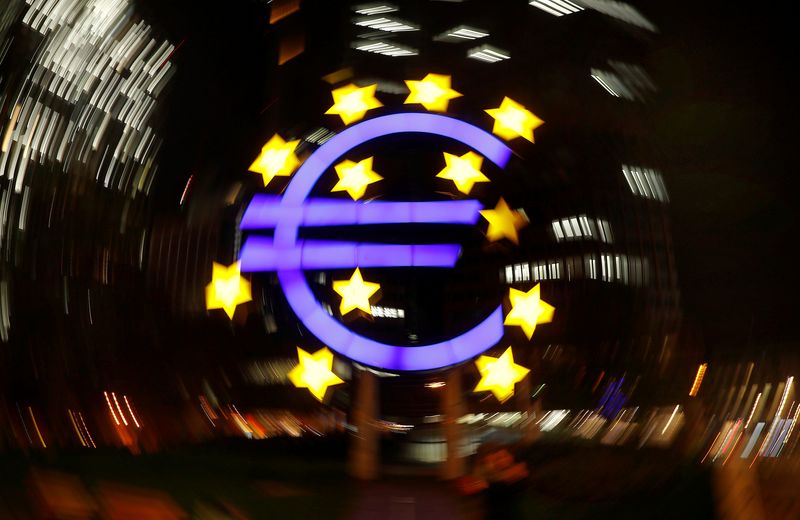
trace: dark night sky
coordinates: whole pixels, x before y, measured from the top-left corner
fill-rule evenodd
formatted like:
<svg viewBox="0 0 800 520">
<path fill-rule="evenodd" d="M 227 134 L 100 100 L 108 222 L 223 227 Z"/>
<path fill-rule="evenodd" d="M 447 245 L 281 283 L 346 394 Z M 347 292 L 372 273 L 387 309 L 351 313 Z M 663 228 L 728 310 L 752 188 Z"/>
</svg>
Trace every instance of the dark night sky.
<svg viewBox="0 0 800 520">
<path fill-rule="evenodd" d="M 634 3 L 662 29 L 646 67 L 661 87 L 661 101 L 652 109 L 656 137 L 668 161 L 665 174 L 672 201 L 673 230 L 686 326 L 703 338 L 713 358 L 744 349 L 751 352 L 792 348 L 798 337 L 795 321 L 795 288 L 800 287 L 793 251 L 798 224 L 796 203 L 797 177 L 790 169 L 796 103 L 790 90 L 789 38 L 795 33 L 788 18 L 772 18 L 753 5 L 716 2 L 666 2 L 654 0 Z M 251 56 L 269 54 L 264 46 L 270 30 L 262 6 L 253 1 L 237 2 L 219 12 L 197 8 L 183 0 L 167 3 L 142 0 L 147 9 L 164 23 L 174 42 L 186 39 L 180 66 L 192 68 L 199 76 L 184 75 L 176 89 L 203 89 L 216 104 L 200 106 L 178 101 L 170 114 L 188 134 L 171 137 L 173 150 L 182 147 L 184 152 L 172 155 L 170 167 L 194 160 L 195 164 L 160 188 L 170 200 L 179 194 L 191 169 L 201 167 L 196 161 L 213 149 L 221 162 L 230 154 L 247 158 L 269 118 L 252 116 L 270 103 L 270 94 L 259 89 L 265 79 Z M 214 120 L 220 125 L 210 129 L 204 121 Z M 306 6 L 304 16 L 312 13 Z"/>
<path fill-rule="evenodd" d="M 798 228 L 796 197 L 798 184 L 790 152 L 796 137 L 794 126 L 796 107 L 789 79 L 795 61 L 789 57 L 789 40 L 794 31 L 788 19 L 770 18 L 755 6 L 712 2 L 654 2 L 643 7 L 659 24 L 663 32 L 649 67 L 664 90 L 664 101 L 657 113 L 658 136 L 671 162 L 667 176 L 672 195 L 674 238 L 687 324 L 700 330 L 713 357 L 744 349 L 749 351 L 793 349 L 797 339 L 795 291 L 799 285 L 794 249 Z"/>
</svg>

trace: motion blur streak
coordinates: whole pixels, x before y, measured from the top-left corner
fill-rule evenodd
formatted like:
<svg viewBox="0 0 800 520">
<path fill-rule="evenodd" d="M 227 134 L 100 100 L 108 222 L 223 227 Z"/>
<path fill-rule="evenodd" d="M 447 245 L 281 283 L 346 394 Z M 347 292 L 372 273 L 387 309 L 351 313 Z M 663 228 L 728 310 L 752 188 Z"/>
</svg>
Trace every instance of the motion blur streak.
<svg viewBox="0 0 800 520">
<path fill-rule="evenodd" d="M 149 193 L 159 167 L 157 159 L 162 141 L 158 130 L 162 124 L 159 100 L 176 70 L 170 59 L 175 48 L 137 14 L 133 0 L 40 0 L 36 1 L 6 0 L 0 10 L 0 61 L 5 69 L 0 84 L 0 249 L 5 260 L 20 264 L 33 236 L 41 238 L 40 214 L 46 215 L 48 230 L 58 221 L 78 229 L 83 225 L 73 207 L 77 195 L 86 209 L 100 199 L 122 198 L 124 206 L 118 226 L 120 235 L 136 225 L 142 196 Z M 64 293 L 64 313 L 69 314 L 69 291 L 76 269 L 78 232 L 60 243 Z M 0 340 L 8 341 L 11 318 L 9 286 L 5 269 L 0 277 Z M 99 278 L 109 285 L 110 260 L 119 257 L 124 244 L 114 240 L 114 245 L 102 244 L 103 267 Z M 98 322 L 92 307 L 95 293 L 86 289 L 90 326 Z M 98 193 L 92 184 L 114 193 Z M 81 231 L 92 236 L 96 230 L 92 227 Z"/>
</svg>

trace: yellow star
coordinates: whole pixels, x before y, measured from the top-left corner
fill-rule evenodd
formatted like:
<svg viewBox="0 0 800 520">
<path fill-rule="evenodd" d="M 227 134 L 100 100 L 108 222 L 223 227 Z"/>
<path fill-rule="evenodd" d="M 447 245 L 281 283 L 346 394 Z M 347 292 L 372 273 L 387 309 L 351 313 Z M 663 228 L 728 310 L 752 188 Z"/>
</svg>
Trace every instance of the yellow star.
<svg viewBox="0 0 800 520">
<path fill-rule="evenodd" d="M 406 80 L 405 82 L 410 90 L 410 94 L 404 104 L 421 103 L 427 110 L 445 112 L 450 99 L 462 96 L 462 94 L 450 88 L 451 82 L 451 76 L 435 74 L 428 74 L 420 81 Z"/>
<path fill-rule="evenodd" d="M 556 308 L 540 299 L 540 284 L 536 284 L 532 289 L 526 292 L 510 288 L 509 293 L 509 298 L 511 302 L 512 308 L 504 320 L 505 325 L 516 325 L 521 327 L 529 339 L 531 339 L 537 324 L 551 322 Z"/>
<path fill-rule="evenodd" d="M 502 355 L 498 358 L 483 355 L 478 358 L 475 363 L 481 375 L 481 379 L 475 388 L 473 392 L 491 391 L 500 402 L 504 402 L 514 394 L 514 384 L 522 380 L 529 372 L 529 369 L 514 363 L 512 350 L 509 346 Z"/>
<path fill-rule="evenodd" d="M 333 290 L 343 297 L 340 306 L 340 311 L 343 316 L 354 309 L 359 309 L 371 315 L 371 310 L 369 298 L 379 290 L 380 286 L 378 283 L 366 282 L 363 279 L 359 269 L 357 267 L 353 274 L 349 280 L 339 280 L 333 282 Z"/>
<path fill-rule="evenodd" d="M 251 301 L 251 284 L 240 275 L 240 262 L 236 262 L 229 267 L 213 262 L 212 280 L 206 287 L 206 306 L 207 310 L 223 308 L 230 319 L 232 319 L 237 305 Z"/>
<path fill-rule="evenodd" d="M 334 99 L 334 104 L 325 114 L 338 114 L 346 125 L 363 118 L 366 112 L 371 109 L 383 106 L 375 97 L 375 94 L 377 85 L 375 84 L 360 88 L 353 84 L 346 85 L 331 92 Z"/>
<path fill-rule="evenodd" d="M 495 119 L 492 132 L 504 139 L 509 140 L 521 136 L 531 142 L 534 142 L 533 130 L 544 123 L 544 122 L 529 111 L 522 105 L 514 101 L 505 96 L 499 108 L 484 110 Z"/>
<path fill-rule="evenodd" d="M 332 369 L 333 359 L 333 354 L 326 346 L 316 352 L 311 354 L 298 347 L 297 348 L 299 364 L 288 373 L 288 377 L 295 387 L 300 388 L 307 388 L 319 401 L 323 401 L 327 388 L 334 385 L 342 384 L 344 381 L 333 373 Z"/>
<path fill-rule="evenodd" d="M 332 188 L 331 192 L 347 191 L 353 200 L 357 200 L 363 196 L 366 190 L 367 185 L 384 179 L 372 170 L 373 156 L 356 163 L 348 159 L 334 166 L 340 181 Z"/>
<path fill-rule="evenodd" d="M 489 222 L 489 226 L 487 230 L 487 238 L 493 242 L 503 238 L 507 238 L 516 244 L 519 244 L 517 230 L 527 225 L 527 220 L 520 212 L 511 210 L 503 198 L 500 198 L 494 210 L 481 210 L 480 214 Z"/>
<path fill-rule="evenodd" d="M 446 166 L 437 176 L 454 182 L 458 190 L 465 194 L 469 194 L 475 182 L 489 182 L 489 179 L 479 170 L 482 164 L 483 158 L 474 152 L 470 151 L 460 157 L 444 152 L 444 157 L 446 162 Z"/>
<path fill-rule="evenodd" d="M 275 176 L 289 176 L 296 169 L 300 162 L 294 152 L 299 142 L 298 140 L 286 142 L 276 133 L 262 148 L 261 153 L 250 166 L 248 170 L 262 175 L 265 188 Z"/>
</svg>

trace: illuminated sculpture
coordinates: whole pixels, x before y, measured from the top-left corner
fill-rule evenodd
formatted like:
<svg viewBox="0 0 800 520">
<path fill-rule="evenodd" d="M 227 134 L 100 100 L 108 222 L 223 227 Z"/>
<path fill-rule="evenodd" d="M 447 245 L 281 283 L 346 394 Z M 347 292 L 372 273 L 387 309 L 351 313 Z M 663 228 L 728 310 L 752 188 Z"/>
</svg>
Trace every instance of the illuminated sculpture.
<svg viewBox="0 0 800 520">
<path fill-rule="evenodd" d="M 481 378 L 473 392 L 491 391 L 500 402 L 504 402 L 514 394 L 514 385 L 521 380 L 529 373 L 529 369 L 514 363 L 513 355 L 511 347 L 508 347 L 501 356 L 497 358 L 485 355 L 481 355 L 475 362 L 476 366 L 481 374 Z"/>
<path fill-rule="evenodd" d="M 540 284 L 536 284 L 532 289 L 527 292 L 520 291 L 512 288 L 509 289 L 509 297 L 512 308 L 505 320 L 505 325 L 520 326 L 528 338 L 531 339 L 537 324 L 546 323 L 550 323 L 553 319 L 555 308 L 551 305 L 540 299 Z"/>
<path fill-rule="evenodd" d="M 437 174 L 437 177 L 452 180 L 456 186 L 458 190 L 465 194 L 469 194 L 474 184 L 478 182 L 489 182 L 489 180 L 480 170 L 483 160 L 481 156 L 470 151 L 459 157 L 445 152 L 444 155 L 446 166 L 442 171 Z"/>
<path fill-rule="evenodd" d="M 344 315 L 356 309 L 360 309 L 366 313 L 371 315 L 371 308 L 369 298 L 375 294 L 380 288 L 380 284 L 369 282 L 365 282 L 362 277 L 360 271 L 357 267 L 350 279 L 346 281 L 342 280 L 333 282 L 333 290 L 342 297 L 340 305 L 340 313 Z"/>
<path fill-rule="evenodd" d="M 348 125 L 363 118 L 367 111 L 376 108 L 383 106 L 375 97 L 375 94 L 377 85 L 371 85 L 360 88 L 353 84 L 333 90 L 332 94 L 334 101 L 334 105 L 324 113 L 340 116 L 345 125 Z"/>
<path fill-rule="evenodd" d="M 446 112 L 450 100 L 454 98 L 462 96 L 462 94 L 450 88 L 451 82 L 451 76 L 435 74 L 427 74 L 421 81 L 407 80 L 405 82 L 411 92 L 404 103 L 409 104 L 419 103 L 423 105 L 426 109 L 431 111 Z"/>
<path fill-rule="evenodd" d="M 517 231 L 521 228 L 527 225 L 527 220 L 524 215 L 517 211 L 512 211 L 504 199 L 501 197 L 496 206 L 493 210 L 483 210 L 479 213 L 488 221 L 487 238 L 493 242 L 503 238 L 507 238 L 515 244 L 519 244 L 519 240 Z"/>
<path fill-rule="evenodd" d="M 308 330 L 334 351 L 364 365 L 399 371 L 431 370 L 463 362 L 476 356 L 498 343 L 504 334 L 502 306 L 498 307 L 471 329 L 456 337 L 437 343 L 411 347 L 387 344 L 356 334 L 322 308 L 306 279 L 305 269 L 425 266 L 452 267 L 460 251 L 458 244 L 374 244 L 305 240 L 298 237 L 299 227 L 365 224 L 412 223 L 447 223 L 475 225 L 482 205 L 474 200 L 415 202 L 374 202 L 366 203 L 308 198 L 313 187 L 329 168 L 346 153 L 364 142 L 390 135 L 409 133 L 431 134 L 459 141 L 503 169 L 512 154 L 508 146 L 484 130 L 454 118 L 428 113 L 400 113 L 370 119 L 346 129 L 327 141 L 308 158 L 294 175 L 282 197 L 255 196 L 241 219 L 240 229 L 250 230 L 274 227 L 274 237 L 249 236 L 241 249 L 242 269 L 247 272 L 275 270 L 289 304 Z"/>
<path fill-rule="evenodd" d="M 241 276 L 240 269 L 241 262 L 237 262 L 227 267 L 214 261 L 212 273 L 212 280 L 206 287 L 206 306 L 207 310 L 222 308 L 231 320 L 236 308 L 239 304 L 251 301 L 251 283 Z"/>
<path fill-rule="evenodd" d="M 342 384 L 344 381 L 340 378 L 332 371 L 333 359 L 333 353 L 327 348 L 323 348 L 311 354 L 298 347 L 297 349 L 299 364 L 288 373 L 288 377 L 294 386 L 300 388 L 307 388 L 319 401 L 323 401 L 327 388 L 334 385 Z"/>
<path fill-rule="evenodd" d="M 300 163 L 294 151 L 299 143 L 298 140 L 286 142 L 276 133 L 262 148 L 261 152 L 249 168 L 249 171 L 260 173 L 262 176 L 265 188 L 275 176 L 290 176 Z"/>
<path fill-rule="evenodd" d="M 534 142 L 533 130 L 544 123 L 544 122 L 529 111 L 523 106 L 505 96 L 499 108 L 493 109 L 487 109 L 486 112 L 495 119 L 492 132 L 506 140 L 510 140 L 520 136 L 531 142 Z"/>
<path fill-rule="evenodd" d="M 350 160 L 346 160 L 336 165 L 335 170 L 340 179 L 332 189 L 331 192 L 346 191 L 350 195 L 353 200 L 359 200 L 364 194 L 368 185 L 383 179 L 380 175 L 373 171 L 372 167 L 373 161 L 373 156 L 356 163 Z"/>
</svg>

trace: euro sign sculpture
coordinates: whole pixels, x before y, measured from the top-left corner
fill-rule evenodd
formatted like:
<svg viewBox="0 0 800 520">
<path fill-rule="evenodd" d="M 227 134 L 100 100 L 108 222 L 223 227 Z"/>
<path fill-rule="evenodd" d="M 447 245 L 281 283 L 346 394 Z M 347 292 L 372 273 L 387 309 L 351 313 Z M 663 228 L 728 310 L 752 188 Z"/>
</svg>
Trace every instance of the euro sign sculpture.
<svg viewBox="0 0 800 520">
<path fill-rule="evenodd" d="M 404 133 L 426 133 L 453 139 L 470 147 L 501 168 L 505 167 L 511 155 L 511 149 L 486 131 L 451 117 L 425 113 L 400 113 L 370 119 L 348 128 L 329 140 L 312 154 L 297 171 L 281 197 L 256 195 L 247 208 L 239 225 L 242 230 L 274 229 L 273 238 L 249 235 L 242 248 L 240 258 L 242 272 L 275 271 L 290 306 L 308 330 L 321 341 L 341 355 L 368 366 L 397 371 L 420 371 L 438 369 L 473 358 L 496 344 L 503 336 L 502 306 L 498 306 L 490 315 L 467 332 L 443 342 L 419 346 L 390 345 L 354 333 L 322 308 L 307 283 L 303 270 L 311 270 L 365 267 L 453 267 L 461 253 L 459 244 L 433 244 L 423 245 L 362 243 L 297 239 L 299 227 L 398 224 L 452 224 L 475 225 L 483 206 L 476 200 L 413 202 L 359 202 L 308 197 L 313 187 L 334 162 L 356 146 L 388 135 Z"/>
</svg>

